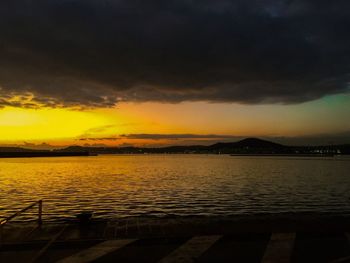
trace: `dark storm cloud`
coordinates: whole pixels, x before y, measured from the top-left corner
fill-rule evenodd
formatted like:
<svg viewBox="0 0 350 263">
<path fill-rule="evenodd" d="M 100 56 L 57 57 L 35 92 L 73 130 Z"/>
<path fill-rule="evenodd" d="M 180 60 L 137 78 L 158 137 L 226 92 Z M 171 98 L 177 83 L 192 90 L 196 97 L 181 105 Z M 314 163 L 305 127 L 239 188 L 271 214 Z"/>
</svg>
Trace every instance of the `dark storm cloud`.
<svg viewBox="0 0 350 263">
<path fill-rule="evenodd" d="M 349 35 L 350 21 L 350 2 L 343 0 L 338 1 L 312 0 L 277 1 L 267 0 L 169 0 L 165 1 L 155 0 L 144 1 L 138 0 L 1 0 L 0 8 L 0 105 L 31 107 L 33 102 L 49 106 L 111 106 L 120 101 L 153 101 L 170 102 L 193 101 L 256 103 L 297 103 L 316 99 L 329 94 L 334 94 L 348 91 L 350 67 L 350 39 Z M 30 94 L 30 99 L 23 102 L 15 96 Z"/>
</svg>

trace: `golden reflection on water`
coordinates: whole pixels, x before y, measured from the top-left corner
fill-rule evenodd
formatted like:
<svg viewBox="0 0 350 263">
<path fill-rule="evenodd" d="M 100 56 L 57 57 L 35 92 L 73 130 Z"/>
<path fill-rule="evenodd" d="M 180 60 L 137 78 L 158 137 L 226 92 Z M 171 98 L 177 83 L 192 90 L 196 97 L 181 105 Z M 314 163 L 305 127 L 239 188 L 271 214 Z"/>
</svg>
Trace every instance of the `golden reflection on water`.
<svg viewBox="0 0 350 263">
<path fill-rule="evenodd" d="M 350 211 L 350 178 L 348 174 L 350 170 L 350 161 L 321 159 L 265 158 L 237 157 L 213 155 L 106 155 L 90 157 L 39 158 L 0 159 L 0 218 L 8 215 L 37 199 L 44 199 L 44 220 L 58 220 L 71 217 L 84 210 L 95 211 L 95 216 L 105 218 L 135 216 L 189 216 L 193 215 L 214 216 L 225 216 L 241 214 L 293 212 L 339 212 Z"/>
</svg>

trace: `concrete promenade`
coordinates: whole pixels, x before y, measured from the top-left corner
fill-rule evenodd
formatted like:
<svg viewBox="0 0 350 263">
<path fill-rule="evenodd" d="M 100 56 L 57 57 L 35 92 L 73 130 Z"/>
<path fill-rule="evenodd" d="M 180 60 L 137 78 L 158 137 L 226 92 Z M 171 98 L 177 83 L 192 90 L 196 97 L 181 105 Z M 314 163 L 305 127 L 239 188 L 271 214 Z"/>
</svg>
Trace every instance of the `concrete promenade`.
<svg viewBox="0 0 350 263">
<path fill-rule="evenodd" d="M 350 262 L 350 247 L 349 243 L 350 219 L 346 217 L 339 217 L 316 218 L 311 215 L 297 218 L 277 218 L 273 219 L 265 217 L 246 219 L 197 218 L 149 219 L 133 218 L 107 221 L 101 220 L 94 220 L 85 225 L 80 225 L 76 222 L 56 223 L 43 223 L 40 227 L 34 223 L 20 223 L 16 222 L 6 225 L 3 230 L 0 251 L 0 262 L 50 262 L 70 263 L 97 262 L 253 262 L 287 262 Z"/>
</svg>

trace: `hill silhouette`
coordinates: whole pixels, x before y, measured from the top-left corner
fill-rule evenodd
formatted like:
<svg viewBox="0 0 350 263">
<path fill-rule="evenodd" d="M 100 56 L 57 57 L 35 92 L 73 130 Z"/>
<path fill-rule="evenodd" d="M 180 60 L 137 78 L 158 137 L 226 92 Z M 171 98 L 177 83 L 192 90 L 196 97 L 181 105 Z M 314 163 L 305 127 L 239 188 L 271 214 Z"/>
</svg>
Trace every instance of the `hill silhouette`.
<svg viewBox="0 0 350 263">
<path fill-rule="evenodd" d="M 276 143 L 256 138 L 247 138 L 240 141 L 231 143 L 217 143 L 213 145 L 209 146 L 210 149 L 223 152 L 228 152 L 233 153 L 231 152 L 245 153 L 243 152 L 250 153 L 250 152 L 257 153 L 289 153 L 290 151 L 290 147 L 286 146 Z"/>
<path fill-rule="evenodd" d="M 53 156 L 81 156 L 101 154 L 158 154 L 178 154 L 185 153 L 208 154 L 219 154 L 266 155 L 303 155 L 346 154 L 350 154 L 350 145 L 337 145 L 315 146 L 288 146 L 257 138 L 247 138 L 236 142 L 222 143 L 217 143 L 207 146 L 200 145 L 184 146 L 169 146 L 156 148 L 152 147 L 98 147 L 70 146 L 63 149 L 59 149 L 51 151 L 26 149 L 18 147 L 0 147 L 0 157 L 30 157 Z"/>
<path fill-rule="evenodd" d="M 315 146 L 288 146 L 257 138 L 247 138 L 236 142 L 222 143 L 217 143 L 207 146 L 200 145 L 182 146 L 169 146 L 156 148 L 148 147 L 94 147 L 72 146 L 57 151 L 67 151 L 82 152 L 87 151 L 94 154 L 132 154 L 155 153 L 182 153 L 217 154 L 350 154 L 350 145 Z"/>
</svg>

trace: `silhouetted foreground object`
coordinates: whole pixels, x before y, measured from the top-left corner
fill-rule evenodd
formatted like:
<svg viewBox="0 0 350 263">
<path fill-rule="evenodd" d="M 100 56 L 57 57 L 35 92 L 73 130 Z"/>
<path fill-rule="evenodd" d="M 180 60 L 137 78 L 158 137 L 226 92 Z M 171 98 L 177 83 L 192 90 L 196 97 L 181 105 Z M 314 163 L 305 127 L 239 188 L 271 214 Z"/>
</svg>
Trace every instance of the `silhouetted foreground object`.
<svg viewBox="0 0 350 263">
<path fill-rule="evenodd" d="M 87 211 L 79 213 L 76 217 L 77 217 L 79 223 L 83 225 L 88 224 L 92 218 L 93 214 L 93 212 L 88 212 Z"/>
</svg>

